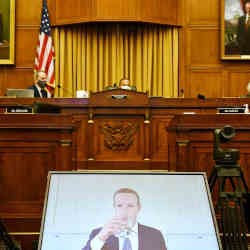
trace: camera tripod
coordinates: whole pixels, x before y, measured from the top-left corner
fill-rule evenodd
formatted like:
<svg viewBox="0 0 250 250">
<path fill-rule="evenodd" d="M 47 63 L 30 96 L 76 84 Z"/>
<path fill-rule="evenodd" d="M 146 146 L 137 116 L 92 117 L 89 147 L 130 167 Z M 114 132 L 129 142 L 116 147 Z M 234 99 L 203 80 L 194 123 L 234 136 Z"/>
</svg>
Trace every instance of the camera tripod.
<svg viewBox="0 0 250 250">
<path fill-rule="evenodd" d="M 244 203 L 246 203 L 248 192 L 248 188 L 242 171 L 239 164 L 236 163 L 234 164 L 216 162 L 209 178 L 208 181 L 211 192 L 212 193 L 217 180 L 218 182 L 218 200 L 216 206 L 216 212 L 220 215 L 219 226 L 220 230 L 222 234 L 222 240 L 223 250 L 248 250 L 247 231 L 246 220 L 244 208 Z"/>
<path fill-rule="evenodd" d="M 0 242 L 3 242 L 5 244 L 6 248 L 6 250 L 19 250 L 19 246 L 18 248 L 15 243 L 11 237 L 9 235 L 1 219 L 0 220 Z"/>
</svg>

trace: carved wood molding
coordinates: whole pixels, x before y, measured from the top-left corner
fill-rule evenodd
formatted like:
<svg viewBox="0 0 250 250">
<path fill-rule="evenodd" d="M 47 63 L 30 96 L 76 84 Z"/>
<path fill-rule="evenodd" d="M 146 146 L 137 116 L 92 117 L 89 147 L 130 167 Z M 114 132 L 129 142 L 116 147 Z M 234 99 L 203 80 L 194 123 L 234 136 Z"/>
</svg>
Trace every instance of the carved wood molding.
<svg viewBox="0 0 250 250">
<path fill-rule="evenodd" d="M 124 122 L 117 122 L 119 123 L 112 124 L 106 123 L 102 126 L 100 125 L 99 127 L 101 131 L 104 135 L 104 144 L 105 146 L 113 151 L 121 152 L 122 151 L 127 151 L 134 141 L 134 136 L 139 128 L 139 124 L 138 123 Z"/>
</svg>

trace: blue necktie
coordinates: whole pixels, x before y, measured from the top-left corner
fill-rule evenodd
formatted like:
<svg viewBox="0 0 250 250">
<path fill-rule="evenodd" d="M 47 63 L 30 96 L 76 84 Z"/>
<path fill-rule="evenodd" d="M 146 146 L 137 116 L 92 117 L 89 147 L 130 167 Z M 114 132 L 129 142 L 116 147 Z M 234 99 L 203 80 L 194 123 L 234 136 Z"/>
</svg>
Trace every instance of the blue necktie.
<svg viewBox="0 0 250 250">
<path fill-rule="evenodd" d="M 129 238 L 125 238 L 123 245 L 123 246 L 122 250 L 132 250 L 131 242 Z"/>
</svg>

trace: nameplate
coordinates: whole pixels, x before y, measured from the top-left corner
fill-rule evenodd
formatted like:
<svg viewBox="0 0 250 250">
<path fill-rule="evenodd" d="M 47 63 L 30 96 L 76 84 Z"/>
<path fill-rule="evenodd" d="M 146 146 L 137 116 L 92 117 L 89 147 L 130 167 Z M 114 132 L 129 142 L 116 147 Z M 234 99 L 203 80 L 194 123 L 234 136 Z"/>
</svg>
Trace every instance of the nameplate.
<svg viewBox="0 0 250 250">
<path fill-rule="evenodd" d="M 33 108 L 31 107 L 7 107 L 6 109 L 6 113 L 11 114 L 20 114 L 29 113 L 33 113 Z"/>
<path fill-rule="evenodd" d="M 235 107 L 231 108 L 217 108 L 217 113 L 222 114 L 243 114 L 245 112 L 245 108 L 241 107 Z"/>
<path fill-rule="evenodd" d="M 114 99 L 123 100 L 121 99 L 126 99 L 129 97 L 126 95 L 112 95 L 111 98 Z"/>
<path fill-rule="evenodd" d="M 197 113 L 195 112 L 183 112 L 183 114 L 190 115 L 195 115 Z"/>
</svg>

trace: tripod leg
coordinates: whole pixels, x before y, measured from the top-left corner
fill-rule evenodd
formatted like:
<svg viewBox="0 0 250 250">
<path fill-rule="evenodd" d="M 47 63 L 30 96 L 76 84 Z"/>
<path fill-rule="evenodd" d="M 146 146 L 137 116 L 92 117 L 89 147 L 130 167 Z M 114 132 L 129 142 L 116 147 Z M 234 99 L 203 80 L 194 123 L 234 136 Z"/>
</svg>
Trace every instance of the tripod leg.
<svg viewBox="0 0 250 250">
<path fill-rule="evenodd" d="M 232 216 L 233 220 L 234 230 L 234 244 L 235 244 L 237 248 L 238 246 L 240 250 L 244 250 L 244 245 L 242 241 L 241 234 L 242 231 L 241 226 L 240 215 L 239 210 L 239 206 L 238 202 L 235 202 L 235 205 L 232 212 L 233 212 Z"/>
<path fill-rule="evenodd" d="M 233 178 L 231 177 L 229 177 L 231 185 L 232 185 L 233 191 L 237 190 L 236 189 L 236 187 L 233 181 Z"/>
<path fill-rule="evenodd" d="M 5 244 L 8 250 L 19 250 L 19 249 L 15 244 L 15 243 L 9 235 L 3 223 L 0 218 L 0 241 L 3 241 Z"/>
<path fill-rule="evenodd" d="M 223 233 L 225 238 L 224 240 L 224 244 L 223 248 L 225 247 L 226 250 L 232 250 L 231 232 L 230 227 L 230 221 L 229 210 L 227 205 L 227 201 L 225 204 L 225 201 L 223 205 L 224 215 L 223 220 L 225 224 L 225 229 Z"/>
<path fill-rule="evenodd" d="M 217 178 L 217 170 L 213 169 L 210 176 L 209 177 L 208 181 L 211 192 L 212 192 L 214 186 Z"/>
<path fill-rule="evenodd" d="M 220 186 L 220 191 L 223 192 L 224 192 L 225 188 L 226 178 L 229 178 L 227 177 L 218 177 L 221 179 Z"/>
<path fill-rule="evenodd" d="M 247 235 L 248 229 L 247 231 L 246 221 L 245 212 L 243 206 L 243 201 L 241 200 L 239 200 L 239 218 L 241 219 L 240 223 L 242 231 L 241 229 L 241 235 L 243 247 L 243 249 L 248 249 L 248 242 Z"/>
<path fill-rule="evenodd" d="M 222 216 L 222 222 L 223 228 L 222 232 L 223 236 L 223 248 L 226 250 L 247 250 L 248 248 L 248 244 L 246 235 L 246 231 L 244 223 L 244 214 L 241 213 L 241 207 L 240 203 L 241 201 L 237 197 L 234 197 L 230 198 L 224 199 L 222 208 L 221 212 Z"/>
<path fill-rule="evenodd" d="M 215 165 L 215 167 L 212 171 L 209 180 L 209 185 L 212 192 L 217 179 L 218 179 L 218 189 L 219 196 L 216 205 L 221 215 L 220 225 L 220 229 L 222 233 L 222 242 L 224 250 L 247 250 L 248 248 L 247 230 L 246 221 L 243 204 L 248 194 L 248 188 L 242 172 L 238 164 L 228 165 L 230 164 L 223 164 L 221 165 Z M 227 179 L 229 177 L 229 184 L 228 186 Z M 229 187 L 229 191 L 225 190 Z"/>
<path fill-rule="evenodd" d="M 243 172 L 240 168 L 240 177 L 241 179 L 245 190 L 244 190 L 247 194 L 248 192 L 248 187 L 245 180 L 243 173 Z"/>
</svg>

